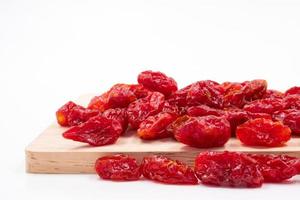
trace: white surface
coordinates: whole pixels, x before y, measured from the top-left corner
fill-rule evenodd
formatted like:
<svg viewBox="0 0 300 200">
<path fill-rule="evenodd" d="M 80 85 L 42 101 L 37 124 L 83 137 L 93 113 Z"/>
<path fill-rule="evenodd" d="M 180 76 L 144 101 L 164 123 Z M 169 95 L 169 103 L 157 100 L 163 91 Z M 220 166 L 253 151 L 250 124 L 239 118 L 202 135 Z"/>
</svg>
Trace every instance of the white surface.
<svg viewBox="0 0 300 200">
<path fill-rule="evenodd" d="M 211 79 L 219 81 L 229 80 L 236 81 L 257 78 L 266 78 L 271 88 L 285 89 L 293 85 L 300 85 L 300 3 L 296 1 L 267 1 L 263 0 L 251 1 L 209 0 L 205 1 L 171 0 L 148 1 L 116 0 L 101 1 L 83 0 L 32 1 L 0 0 L 0 117 L 1 135 L 0 194 L 3 199 L 89 199 L 159 199 L 205 199 L 209 198 L 222 199 L 253 199 L 262 198 L 283 199 L 287 194 L 289 199 L 298 199 L 300 195 L 300 176 L 296 177 L 293 183 L 276 185 L 266 184 L 260 189 L 226 189 L 201 186 L 171 186 L 148 182 L 114 183 L 99 180 L 95 175 L 36 175 L 24 173 L 24 147 L 40 133 L 54 118 L 54 113 L 57 108 L 69 99 L 74 99 L 83 93 L 100 92 L 117 82 L 135 82 L 136 75 L 143 69 L 160 70 L 174 77 L 181 86 L 200 79 Z"/>
</svg>

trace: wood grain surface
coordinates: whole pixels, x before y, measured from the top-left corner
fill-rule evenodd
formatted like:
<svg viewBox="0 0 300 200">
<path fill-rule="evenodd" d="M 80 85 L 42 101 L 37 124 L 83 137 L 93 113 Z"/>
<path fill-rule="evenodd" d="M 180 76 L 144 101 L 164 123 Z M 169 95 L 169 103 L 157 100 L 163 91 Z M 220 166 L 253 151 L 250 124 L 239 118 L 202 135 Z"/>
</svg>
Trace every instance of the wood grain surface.
<svg viewBox="0 0 300 200">
<path fill-rule="evenodd" d="M 118 140 L 115 144 L 99 147 L 93 147 L 83 143 L 64 139 L 61 133 L 67 129 L 60 127 L 57 123 L 53 123 L 30 144 L 26 148 L 25 152 L 26 156 L 26 171 L 30 173 L 94 173 L 93 165 L 97 158 L 104 155 L 119 153 L 126 153 L 134 157 L 140 162 L 145 155 L 156 154 L 162 154 L 174 159 L 178 159 L 191 165 L 193 165 L 195 156 L 200 152 L 209 150 L 220 151 L 226 150 L 231 151 L 261 153 L 274 153 L 276 154 L 283 153 L 288 155 L 300 157 L 300 138 L 293 138 L 288 142 L 286 146 L 273 148 L 253 147 L 247 147 L 243 145 L 236 138 L 231 138 L 227 144 L 223 147 L 219 148 L 201 149 L 189 147 L 170 138 L 152 141 L 144 141 L 137 137 L 135 132 L 133 131 L 128 132 Z M 89 100 L 94 95 L 84 95 L 75 102 L 85 106 Z"/>
</svg>

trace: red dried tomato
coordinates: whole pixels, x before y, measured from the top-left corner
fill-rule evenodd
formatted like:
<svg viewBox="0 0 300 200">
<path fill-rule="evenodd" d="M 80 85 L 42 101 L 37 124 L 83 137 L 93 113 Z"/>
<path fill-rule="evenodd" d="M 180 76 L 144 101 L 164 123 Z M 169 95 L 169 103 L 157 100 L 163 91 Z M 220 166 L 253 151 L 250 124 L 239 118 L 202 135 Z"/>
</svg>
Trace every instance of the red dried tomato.
<svg viewBox="0 0 300 200">
<path fill-rule="evenodd" d="M 218 83 L 210 80 L 206 80 L 204 81 L 199 81 L 193 84 L 192 85 L 187 95 L 187 101 L 189 105 L 198 105 L 205 104 L 212 107 L 221 108 L 223 107 L 223 99 L 222 94 L 223 96 L 224 91 L 220 88 Z"/>
<path fill-rule="evenodd" d="M 95 169 L 98 175 L 103 179 L 107 179 L 121 181 L 130 181 L 137 180 L 139 179 L 141 175 L 140 166 L 137 164 L 136 159 L 124 154 L 115 154 L 117 155 L 105 156 L 98 159 L 97 160 L 95 164 Z"/>
<path fill-rule="evenodd" d="M 208 106 L 204 105 L 200 105 L 198 106 L 194 106 L 190 107 L 187 109 L 187 113 L 188 115 L 196 117 L 201 116 L 205 116 L 209 115 L 220 116 L 224 115 L 225 113 L 223 110 L 212 108 Z"/>
<path fill-rule="evenodd" d="M 285 109 L 295 109 L 300 110 L 300 95 L 296 94 L 294 95 L 289 95 L 287 96 L 283 99 L 284 103 L 283 103 L 285 107 Z"/>
<path fill-rule="evenodd" d="M 219 117 L 210 115 L 210 116 L 197 117 L 183 116 L 177 119 L 171 126 L 175 137 L 178 141 L 193 147 L 203 148 L 216 147 L 223 146 L 229 139 L 231 135 L 230 123 L 223 117 Z"/>
<path fill-rule="evenodd" d="M 258 118 L 256 119 L 250 120 L 237 127 L 236 133 L 237 137 L 240 141 L 246 145 L 253 146 L 266 146 L 271 147 L 276 146 L 280 146 L 284 144 L 289 140 L 291 136 L 291 132 L 290 128 L 284 125 L 280 122 L 274 122 L 271 120 L 262 118 Z"/>
<path fill-rule="evenodd" d="M 164 95 L 158 92 L 152 92 L 154 93 L 150 93 L 147 97 L 139 99 L 133 102 L 128 106 L 127 113 L 128 121 L 131 127 L 131 128 L 136 129 L 139 127 L 140 123 L 144 121 L 147 117 L 157 114 L 162 111 L 165 102 L 164 97 Z"/>
<path fill-rule="evenodd" d="M 104 111 L 104 112 L 101 114 L 107 118 L 111 119 L 115 119 L 115 120 L 119 121 L 122 126 L 122 131 L 123 129 L 122 133 L 123 133 L 127 130 L 128 124 L 128 122 L 126 108 L 115 108 L 113 109 L 109 109 Z"/>
<path fill-rule="evenodd" d="M 300 159 L 298 158 L 288 156 L 284 155 L 264 155 L 250 154 L 247 156 L 249 156 L 257 161 L 258 163 L 259 168 L 264 178 L 265 183 L 266 182 L 281 182 L 285 180 L 289 179 L 299 173 Z"/>
<path fill-rule="evenodd" d="M 99 96 L 94 97 L 90 102 L 88 106 L 88 108 L 95 109 L 97 109 L 102 112 L 110 108 L 120 108 L 127 107 L 131 102 L 135 101 L 137 97 L 135 95 L 133 90 L 132 89 L 132 85 L 126 84 L 116 84 L 107 92 L 106 92 Z"/>
<path fill-rule="evenodd" d="M 265 113 L 272 114 L 276 111 L 284 109 L 284 104 L 282 100 L 283 99 L 273 98 L 270 98 L 266 99 L 262 99 L 253 101 L 246 105 L 245 105 L 243 109 L 250 112 L 255 113 Z"/>
<path fill-rule="evenodd" d="M 276 90 L 268 90 L 270 89 L 266 90 L 266 92 L 263 96 L 262 98 L 266 99 L 267 98 L 281 98 L 281 100 L 284 96 L 285 95 L 281 92 Z"/>
<path fill-rule="evenodd" d="M 112 144 L 116 142 L 122 132 L 123 131 L 122 126 L 119 121 L 113 119 L 109 119 L 103 116 L 99 115 L 89 119 L 89 120 L 79 125 L 73 127 L 64 132 L 63 135 L 64 138 L 69 139 L 76 141 L 87 143 L 93 146 L 101 146 L 109 144 Z"/>
<path fill-rule="evenodd" d="M 285 92 L 285 94 L 286 96 L 291 95 L 297 94 L 300 95 L 300 87 L 299 86 L 295 86 L 290 88 Z"/>
<path fill-rule="evenodd" d="M 141 72 L 138 76 L 138 82 L 145 87 L 153 91 L 157 91 L 165 95 L 165 96 L 169 96 L 170 95 L 177 90 L 177 85 L 176 81 L 172 78 L 165 75 L 164 73 L 151 71 L 143 71 L 145 72 Z"/>
<path fill-rule="evenodd" d="M 137 131 L 138 136 L 143 139 L 149 140 L 170 137 L 173 135 L 172 132 L 168 131 L 167 128 L 177 117 L 177 115 L 165 112 L 161 112 L 156 115 L 152 116 L 150 116 L 140 124 L 139 128 Z"/>
<path fill-rule="evenodd" d="M 198 155 L 195 161 L 195 172 L 197 176 L 203 184 L 230 187 L 259 187 L 263 184 L 264 179 L 259 169 L 255 160 L 245 154 L 241 154 L 233 152 L 226 152 L 203 152 Z"/>
<path fill-rule="evenodd" d="M 149 156 L 144 158 L 141 167 L 143 176 L 148 179 L 160 182 L 171 184 L 197 184 L 198 180 L 192 168 L 179 161 L 175 160 L 172 160 L 166 157 L 162 156 Z"/>
<path fill-rule="evenodd" d="M 72 126 L 80 124 L 86 121 L 90 118 L 99 114 L 99 111 L 85 108 L 79 105 L 78 105 L 71 101 L 68 102 L 60 108 L 58 110 L 56 113 L 57 122 L 62 126 Z"/>
<path fill-rule="evenodd" d="M 293 134 L 298 135 L 300 135 L 300 110 L 292 109 L 286 109 L 288 110 L 284 110 L 278 111 L 273 114 L 273 118 L 276 120 L 280 121 L 284 124 L 288 126 L 291 130 Z"/>
</svg>

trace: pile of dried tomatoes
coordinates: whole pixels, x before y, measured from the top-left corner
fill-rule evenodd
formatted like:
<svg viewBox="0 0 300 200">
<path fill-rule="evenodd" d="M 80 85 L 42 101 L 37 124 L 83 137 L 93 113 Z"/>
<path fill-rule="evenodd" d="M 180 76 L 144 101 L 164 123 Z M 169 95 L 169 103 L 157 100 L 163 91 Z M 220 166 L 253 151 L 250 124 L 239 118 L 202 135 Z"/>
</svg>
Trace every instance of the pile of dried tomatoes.
<svg viewBox="0 0 300 200">
<path fill-rule="evenodd" d="M 300 87 L 292 87 L 283 93 L 275 90 L 267 89 L 267 82 L 263 80 L 256 80 L 241 82 L 225 82 L 221 84 L 210 80 L 198 81 L 178 90 L 176 81 L 160 72 L 144 71 L 138 75 L 138 84 L 116 84 L 102 94 L 91 99 L 87 107 L 80 106 L 71 101 L 62 106 L 56 113 L 57 121 L 61 126 L 71 127 L 62 134 L 64 138 L 86 143 L 96 147 L 115 143 L 121 135 L 129 129 L 137 130 L 137 134 L 141 139 L 150 140 L 172 137 L 182 143 L 193 147 L 202 148 L 218 147 L 222 146 L 232 137 L 238 138 L 244 145 L 251 146 L 277 147 L 285 145 L 292 135 L 300 135 Z M 170 183 L 194 183 L 198 182 L 197 176 L 203 183 L 218 185 L 255 187 L 260 186 L 263 180 L 267 181 L 276 182 L 284 180 L 299 172 L 289 172 L 295 170 L 288 167 L 298 159 L 282 156 L 264 156 L 240 154 L 231 152 L 216 153 L 208 152 L 199 155 L 196 160 L 195 170 L 196 177 L 192 169 L 177 161 L 171 161 L 167 158 L 159 156 L 145 158 L 141 166 L 137 166 L 135 159 L 122 155 L 102 158 L 97 161 L 96 168 L 100 176 L 106 178 L 126 180 L 135 180 L 142 174 L 147 178 Z M 114 170 L 115 166 L 121 169 L 124 163 L 131 167 L 129 172 Z M 230 171 L 225 174 L 219 173 L 223 170 Z"/>
<path fill-rule="evenodd" d="M 268 155 L 248 154 L 224 151 L 225 152 L 202 152 L 196 157 L 194 169 L 179 161 L 170 159 L 161 155 L 156 155 L 144 157 L 140 166 L 135 159 L 127 155 L 119 154 L 109 156 L 105 156 L 98 159 L 95 164 L 95 169 L 100 178 L 119 181 L 128 181 L 140 179 L 141 175 L 147 179 L 168 184 L 198 184 L 199 180 L 204 184 L 211 185 L 229 187 L 259 187 L 265 182 L 270 182 L 277 183 L 288 179 L 300 173 L 300 159 L 284 155 Z"/>
</svg>

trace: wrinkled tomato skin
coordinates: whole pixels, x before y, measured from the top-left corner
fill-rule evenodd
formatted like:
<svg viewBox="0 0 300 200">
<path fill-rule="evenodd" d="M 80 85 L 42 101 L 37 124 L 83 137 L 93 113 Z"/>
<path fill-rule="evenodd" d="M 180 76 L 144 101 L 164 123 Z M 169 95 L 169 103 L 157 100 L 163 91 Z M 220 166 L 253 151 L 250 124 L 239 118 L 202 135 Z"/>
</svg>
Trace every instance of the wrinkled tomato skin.
<svg viewBox="0 0 300 200">
<path fill-rule="evenodd" d="M 142 173 L 145 178 L 159 182 L 165 183 L 168 184 L 198 184 L 198 180 L 192 168 L 181 162 L 176 160 L 172 160 L 166 157 L 157 155 L 153 155 L 155 156 L 149 156 L 144 158 L 141 167 Z"/>
<path fill-rule="evenodd" d="M 254 113 L 266 113 L 271 115 L 276 111 L 284 109 L 284 102 L 280 99 L 272 98 L 268 98 L 270 99 L 262 99 L 253 101 L 245 105 L 243 109 L 246 111 Z"/>
<path fill-rule="evenodd" d="M 268 90 L 270 89 L 266 90 L 266 92 L 263 96 L 262 98 L 264 99 L 273 98 L 277 98 L 282 99 L 284 97 L 284 93 L 281 92 L 276 90 Z"/>
<path fill-rule="evenodd" d="M 197 176 L 203 184 L 227 187 L 250 187 L 248 188 L 260 187 L 263 183 L 264 179 L 259 169 L 255 160 L 244 154 L 233 152 L 223 151 L 225 152 L 203 152 L 198 155 L 195 161 L 195 172 Z"/>
<path fill-rule="evenodd" d="M 150 90 L 159 92 L 165 95 L 165 96 L 169 96 L 176 91 L 178 90 L 176 81 L 172 78 L 165 75 L 164 73 L 151 71 L 143 71 L 145 72 L 141 72 L 138 76 L 138 83 L 142 85 L 146 88 L 150 89 Z"/>
<path fill-rule="evenodd" d="M 180 108 L 184 108 L 184 107 L 188 106 L 187 97 L 188 93 L 190 90 L 192 86 L 192 85 L 193 84 L 189 85 L 183 88 L 176 91 L 168 97 L 167 96 L 167 101 L 168 101 L 170 105 L 175 105 Z"/>
<path fill-rule="evenodd" d="M 127 113 L 128 121 L 132 129 L 138 129 L 140 124 L 148 117 L 157 114 L 163 110 L 165 104 L 165 100 L 164 95 L 158 92 L 151 92 L 147 97 L 139 99 L 133 102 L 129 105 L 127 109 Z"/>
<path fill-rule="evenodd" d="M 139 84 L 133 84 L 131 85 L 130 86 L 130 91 L 132 91 L 136 97 L 138 99 L 143 98 L 149 95 L 149 93 L 150 93 L 152 92 L 143 86 Z"/>
<path fill-rule="evenodd" d="M 93 146 L 101 146 L 115 143 L 123 131 L 122 126 L 119 121 L 113 119 L 109 119 L 103 116 L 99 115 L 89 119 L 89 120 L 79 125 L 75 126 L 72 127 L 63 133 L 63 137 L 67 139 L 69 139 L 80 142 L 87 143 Z"/>
<path fill-rule="evenodd" d="M 103 179 L 105 179 L 117 181 L 134 181 L 139 179 L 141 175 L 140 167 L 137 163 L 136 159 L 124 154 L 115 154 L 117 155 L 104 156 L 98 159 L 97 160 L 95 164 L 95 170 L 98 175 Z"/>
<path fill-rule="evenodd" d="M 127 113 L 127 109 L 125 108 L 115 108 L 113 109 L 108 109 L 103 112 L 102 115 L 103 116 L 110 119 L 114 119 L 120 122 L 120 123 L 122 127 L 122 133 L 123 133 L 127 130 L 128 124 Z"/>
<path fill-rule="evenodd" d="M 168 131 L 167 127 L 175 120 L 177 119 L 177 115 L 172 114 L 167 112 L 161 112 L 156 115 L 152 116 L 150 116 L 140 124 L 139 128 L 137 131 L 138 136 L 143 139 L 147 140 L 151 140 L 165 138 L 173 136 L 172 132 Z"/>
<path fill-rule="evenodd" d="M 71 126 L 78 125 L 86 121 L 90 118 L 95 116 L 99 114 L 99 111 L 85 108 L 79 105 L 78 105 L 71 101 L 67 102 L 67 103 L 57 110 L 56 114 L 57 122 L 62 126 L 67 127 Z"/>
<path fill-rule="evenodd" d="M 219 85 L 218 83 L 210 80 L 206 80 L 204 81 L 199 81 L 193 84 L 187 94 L 187 101 L 188 105 L 193 106 L 204 104 L 205 104 L 212 107 L 218 108 L 222 108 L 223 106 L 223 92 L 222 88 L 218 87 Z"/>
<path fill-rule="evenodd" d="M 291 129 L 280 122 L 273 122 L 273 121 L 269 119 L 259 118 L 255 118 L 257 119 L 250 120 L 238 126 L 236 132 L 237 138 L 244 144 L 248 146 L 261 146 L 272 147 L 281 146 L 285 144 L 291 137 Z"/>
<path fill-rule="evenodd" d="M 300 95 L 298 94 L 293 94 L 295 95 L 290 95 L 286 96 L 283 100 L 283 103 L 285 107 L 285 109 L 295 109 L 300 110 Z"/>
<path fill-rule="evenodd" d="M 197 117 L 183 116 L 174 121 L 171 128 L 177 141 L 193 147 L 202 148 L 206 148 L 223 146 L 229 139 L 231 135 L 230 123 L 223 117 L 218 117 L 210 115 L 210 116 Z"/>
<path fill-rule="evenodd" d="M 275 183 L 282 182 L 286 180 L 291 178 L 299 173 L 300 159 L 298 158 L 288 156 L 284 155 L 271 155 L 273 154 L 266 155 L 252 154 L 248 154 L 251 158 L 255 159 L 258 163 L 259 168 L 264 178 L 265 183 L 266 182 L 271 182 Z"/>
<path fill-rule="evenodd" d="M 208 106 L 204 105 L 201 105 L 197 106 L 192 106 L 187 109 L 187 114 L 190 116 L 196 117 L 201 116 L 205 116 L 209 115 L 220 116 L 224 115 L 225 113 L 223 110 L 212 108 Z"/>
<path fill-rule="evenodd" d="M 294 94 L 300 95 L 300 87 L 299 86 L 295 86 L 290 88 L 285 92 L 285 96 L 292 95 L 296 95 Z"/>
<path fill-rule="evenodd" d="M 292 134 L 296 135 L 300 135 L 300 110 L 292 109 L 285 109 L 287 110 L 283 110 L 275 112 L 273 115 L 274 120 L 276 120 L 280 121 L 291 129 L 292 133 Z"/>
<path fill-rule="evenodd" d="M 136 100 L 137 98 L 132 88 L 134 86 L 127 84 L 116 84 L 111 87 L 109 91 L 106 92 L 99 96 L 94 96 L 96 97 L 92 98 L 88 106 L 88 108 L 92 109 L 96 109 L 100 111 L 101 112 L 103 112 L 108 109 L 113 108 L 122 108 L 126 107 L 132 102 Z"/>
<path fill-rule="evenodd" d="M 266 92 L 267 86 L 267 82 L 264 80 L 256 79 L 258 80 L 246 81 L 242 83 L 229 82 L 225 82 L 220 85 L 220 87 L 224 89 L 224 94 L 223 99 L 224 103 L 224 107 L 234 107 L 241 108 L 246 104 L 251 101 L 262 98 L 263 96 Z"/>
</svg>

